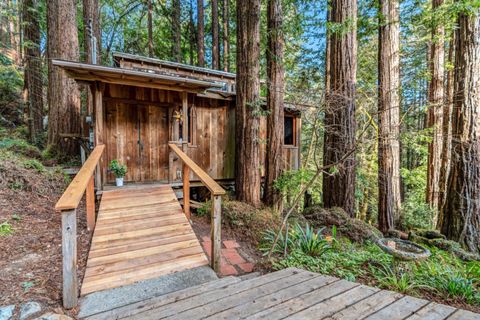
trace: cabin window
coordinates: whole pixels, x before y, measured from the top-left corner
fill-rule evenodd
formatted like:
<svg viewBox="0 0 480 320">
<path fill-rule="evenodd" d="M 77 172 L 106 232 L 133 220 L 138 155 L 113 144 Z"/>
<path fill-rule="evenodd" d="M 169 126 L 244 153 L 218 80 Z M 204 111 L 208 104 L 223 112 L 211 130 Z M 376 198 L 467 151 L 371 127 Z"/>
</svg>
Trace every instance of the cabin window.
<svg viewBox="0 0 480 320">
<path fill-rule="evenodd" d="M 184 141 L 183 132 L 183 125 L 187 125 L 187 135 L 188 133 L 187 141 L 189 144 L 194 145 L 196 144 L 195 138 L 196 126 L 196 110 L 193 106 L 188 108 L 187 119 L 187 124 L 184 124 L 182 121 L 179 121 L 178 128 L 178 137 L 179 137 L 178 141 Z"/>
<path fill-rule="evenodd" d="M 294 146 L 296 145 L 295 126 L 295 119 L 293 116 L 287 115 L 284 118 L 284 145 L 287 146 Z"/>
</svg>

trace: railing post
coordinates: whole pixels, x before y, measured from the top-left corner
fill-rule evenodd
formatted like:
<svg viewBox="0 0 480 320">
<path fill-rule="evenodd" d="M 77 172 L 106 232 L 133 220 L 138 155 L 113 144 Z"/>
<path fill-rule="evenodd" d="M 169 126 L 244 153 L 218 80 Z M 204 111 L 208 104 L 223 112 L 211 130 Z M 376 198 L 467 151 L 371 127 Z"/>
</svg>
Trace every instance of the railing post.
<svg viewBox="0 0 480 320">
<path fill-rule="evenodd" d="M 188 220 L 190 220 L 190 173 L 190 169 L 183 161 L 182 169 L 183 189 L 184 210 L 184 212 Z"/>
<path fill-rule="evenodd" d="M 92 175 L 88 183 L 86 190 L 86 205 L 87 223 L 87 227 L 89 231 L 93 231 L 95 226 L 95 196 L 94 183 L 94 179 L 93 175 Z"/>
<path fill-rule="evenodd" d="M 221 195 L 212 195 L 212 205 L 211 228 L 211 243 L 212 247 L 211 264 L 212 267 L 215 272 L 220 272 L 221 250 Z"/>
<path fill-rule="evenodd" d="M 63 304 L 64 308 L 69 309 L 76 307 L 78 303 L 78 293 L 77 270 L 77 243 L 76 238 L 77 232 L 76 209 L 72 209 L 74 210 L 62 211 L 62 244 L 63 266 Z"/>
</svg>

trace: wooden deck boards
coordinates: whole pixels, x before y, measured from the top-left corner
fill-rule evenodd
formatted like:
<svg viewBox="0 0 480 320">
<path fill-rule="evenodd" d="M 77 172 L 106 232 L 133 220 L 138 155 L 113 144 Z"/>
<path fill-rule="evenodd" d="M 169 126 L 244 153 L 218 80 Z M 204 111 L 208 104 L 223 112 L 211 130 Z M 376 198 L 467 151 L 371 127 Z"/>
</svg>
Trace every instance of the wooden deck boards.
<svg viewBox="0 0 480 320">
<path fill-rule="evenodd" d="M 293 268 L 291 268 L 243 281 L 230 277 L 125 306 L 92 316 L 88 319 L 228 319 L 352 319 L 364 319 L 418 319 L 431 320 L 480 319 L 480 315 L 470 312 L 389 291 L 382 290 Z"/>
<path fill-rule="evenodd" d="M 208 264 L 208 261 L 172 189 L 168 184 L 117 189 L 103 192 L 94 233 L 87 263 L 87 267 L 81 290 L 82 295 L 97 291 L 104 290 L 131 284 L 138 281 L 155 278 L 162 275 L 180 271 Z"/>
</svg>

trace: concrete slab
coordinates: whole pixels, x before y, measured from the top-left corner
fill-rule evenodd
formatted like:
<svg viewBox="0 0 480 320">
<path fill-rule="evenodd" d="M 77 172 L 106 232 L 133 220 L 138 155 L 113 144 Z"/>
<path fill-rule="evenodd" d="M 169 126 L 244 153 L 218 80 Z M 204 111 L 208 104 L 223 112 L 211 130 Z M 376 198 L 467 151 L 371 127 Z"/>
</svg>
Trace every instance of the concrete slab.
<svg viewBox="0 0 480 320">
<path fill-rule="evenodd" d="M 131 285 L 113 289 L 91 293 L 81 298 L 79 316 L 80 318 L 90 316 L 97 313 L 102 312 L 151 298 L 156 297 L 190 287 L 198 285 L 218 279 L 214 271 L 208 265 L 184 271 L 170 274 L 154 279 L 142 281 Z"/>
</svg>

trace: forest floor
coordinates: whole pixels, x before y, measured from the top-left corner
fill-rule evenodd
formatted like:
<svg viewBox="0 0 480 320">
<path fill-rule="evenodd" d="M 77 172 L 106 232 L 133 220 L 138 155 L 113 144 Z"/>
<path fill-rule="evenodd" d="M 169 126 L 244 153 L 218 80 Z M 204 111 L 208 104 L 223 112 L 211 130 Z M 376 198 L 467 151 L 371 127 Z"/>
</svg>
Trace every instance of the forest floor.
<svg viewBox="0 0 480 320">
<path fill-rule="evenodd" d="M 42 313 L 48 311 L 64 315 L 61 302 L 62 272 L 61 229 L 61 215 L 54 210 L 55 203 L 59 198 L 67 185 L 63 173 L 57 168 L 44 168 L 38 160 L 25 157 L 13 152 L 0 150 L 0 279 L 0 306 L 15 305 L 17 316 L 22 303 L 33 302 L 39 303 L 42 307 Z M 82 273 L 85 269 L 89 242 L 89 238 L 86 228 L 84 205 L 80 205 L 78 212 L 78 250 L 79 278 L 83 277 Z M 72 310 L 69 315 L 73 315 L 76 310 Z"/>
</svg>

